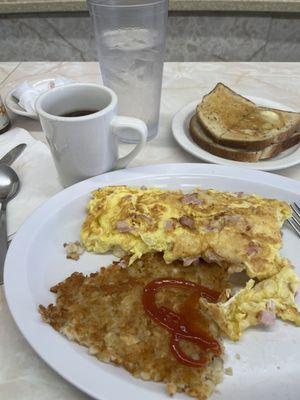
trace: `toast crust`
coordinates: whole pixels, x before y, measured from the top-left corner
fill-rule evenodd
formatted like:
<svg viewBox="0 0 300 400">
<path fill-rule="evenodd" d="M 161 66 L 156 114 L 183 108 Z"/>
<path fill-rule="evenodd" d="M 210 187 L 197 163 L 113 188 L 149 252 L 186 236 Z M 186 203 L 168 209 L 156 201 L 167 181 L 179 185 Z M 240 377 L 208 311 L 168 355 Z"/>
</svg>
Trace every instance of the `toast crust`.
<svg viewBox="0 0 300 400">
<path fill-rule="evenodd" d="M 215 143 L 211 140 L 205 129 L 199 123 L 197 115 L 194 115 L 190 122 L 189 128 L 190 134 L 194 142 L 202 148 L 212 154 L 224 158 L 242 162 L 255 162 L 273 157 L 290 148 L 300 143 L 300 132 L 295 133 L 290 137 L 284 141 L 277 143 L 271 145 L 262 150 L 254 151 L 248 151 L 244 149 L 232 148 Z"/>
</svg>

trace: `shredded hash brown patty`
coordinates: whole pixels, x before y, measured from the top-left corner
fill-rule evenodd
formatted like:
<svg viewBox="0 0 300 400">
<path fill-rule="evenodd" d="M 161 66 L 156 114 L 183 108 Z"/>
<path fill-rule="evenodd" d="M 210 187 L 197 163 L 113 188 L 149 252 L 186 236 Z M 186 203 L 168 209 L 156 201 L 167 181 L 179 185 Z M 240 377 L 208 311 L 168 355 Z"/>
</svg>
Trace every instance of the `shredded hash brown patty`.
<svg viewBox="0 0 300 400">
<path fill-rule="evenodd" d="M 170 333 L 154 322 L 146 315 L 141 300 L 143 288 L 154 279 L 168 277 L 189 280 L 219 291 L 225 290 L 226 274 L 222 268 L 215 264 L 204 264 L 195 266 L 183 267 L 181 262 L 177 261 L 167 265 L 164 261 L 162 255 L 157 253 L 145 255 L 139 260 L 124 268 L 125 262 L 114 263 L 110 266 L 88 276 L 76 272 L 50 290 L 56 294 L 56 304 L 45 307 L 41 305 L 39 310 L 44 321 L 71 340 L 87 347 L 90 354 L 95 355 L 99 360 L 116 364 L 124 367 L 137 378 L 165 383 L 169 394 L 183 392 L 200 400 L 206 399 L 212 392 L 216 384 L 221 381 L 223 373 L 222 354 L 219 358 L 211 353 L 207 353 L 208 363 L 204 368 L 196 368 L 180 364 L 170 350 Z M 176 312 L 180 312 L 181 307 L 190 294 L 187 290 L 179 288 L 163 288 L 156 296 L 157 305 L 166 306 Z M 217 326 L 205 316 L 200 314 L 199 307 L 194 307 L 193 319 L 196 311 L 203 326 L 219 341 L 219 332 Z M 199 358 L 199 348 L 190 343 L 181 342 L 182 349 L 191 357 L 195 359 Z"/>
</svg>

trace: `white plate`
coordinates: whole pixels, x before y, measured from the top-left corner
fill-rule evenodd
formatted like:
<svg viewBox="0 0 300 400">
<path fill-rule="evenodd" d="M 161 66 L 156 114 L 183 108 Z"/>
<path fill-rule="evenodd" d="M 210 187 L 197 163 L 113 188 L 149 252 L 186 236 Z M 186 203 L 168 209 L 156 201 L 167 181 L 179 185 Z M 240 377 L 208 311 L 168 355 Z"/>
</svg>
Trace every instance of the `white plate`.
<svg viewBox="0 0 300 400">
<path fill-rule="evenodd" d="M 19 230 L 9 249 L 5 265 L 5 292 L 10 310 L 21 332 L 37 353 L 56 371 L 70 382 L 94 398 L 104 400 L 168 400 L 164 385 L 135 379 L 124 370 L 98 361 L 87 353 L 87 349 L 69 341 L 41 321 L 37 308 L 40 303 L 46 305 L 54 301 L 54 296 L 49 292 L 49 288 L 75 271 L 89 273 L 108 263 L 113 257 L 85 254 L 76 262 L 66 259 L 62 246 L 64 242 L 78 239 L 80 227 L 85 214 L 85 207 L 91 191 L 101 186 L 121 184 L 156 186 L 164 188 L 182 188 L 189 191 L 197 186 L 222 190 L 243 191 L 281 199 L 292 202 L 300 198 L 300 183 L 289 179 L 256 171 L 242 170 L 237 168 L 203 164 L 166 164 L 118 171 L 102 175 L 80 183 L 61 192 L 48 201 L 33 214 Z M 237 344 L 225 339 L 225 346 L 228 357 L 227 366 L 233 367 L 233 377 L 225 376 L 223 383 L 218 388 L 222 395 L 214 394 L 211 399 L 231 400 L 236 399 L 251 400 L 255 399 L 268 400 L 298 399 L 300 390 L 300 328 L 278 321 L 270 331 L 257 328 L 248 330 Z M 293 232 L 285 226 L 283 235 L 284 243 L 283 253 L 288 256 L 300 274 L 299 240 Z M 183 395 L 175 395 L 179 399 L 188 399 Z M 240 361 L 234 356 L 240 354 Z"/>
<path fill-rule="evenodd" d="M 235 161 L 216 156 L 203 149 L 192 140 L 189 131 L 189 122 L 191 118 L 195 113 L 196 106 L 200 101 L 194 101 L 185 106 L 185 107 L 176 113 L 172 121 L 172 129 L 173 135 L 178 144 L 189 153 L 202 160 L 212 163 L 224 165 L 228 165 L 241 166 L 250 169 L 254 169 L 268 171 L 283 169 L 293 166 L 300 163 L 300 145 L 296 145 L 273 158 L 253 163 Z M 248 96 L 248 98 L 258 105 L 289 111 L 295 111 L 282 104 L 270 100 L 257 97 L 252 97 Z"/>
<path fill-rule="evenodd" d="M 25 110 L 21 107 L 19 106 L 18 101 L 12 94 L 15 90 L 15 88 L 11 89 L 6 95 L 4 99 L 4 103 L 6 107 L 7 108 L 14 113 L 18 115 L 26 117 L 37 120 L 39 119 L 37 113 L 35 112 L 32 113 Z M 63 78 L 61 77 L 55 76 L 52 78 L 50 78 L 36 81 L 32 80 L 28 80 L 28 81 L 33 87 L 34 88 L 39 88 L 49 84 L 55 80 L 57 78 Z M 68 82 L 72 83 L 72 80 Z"/>
</svg>

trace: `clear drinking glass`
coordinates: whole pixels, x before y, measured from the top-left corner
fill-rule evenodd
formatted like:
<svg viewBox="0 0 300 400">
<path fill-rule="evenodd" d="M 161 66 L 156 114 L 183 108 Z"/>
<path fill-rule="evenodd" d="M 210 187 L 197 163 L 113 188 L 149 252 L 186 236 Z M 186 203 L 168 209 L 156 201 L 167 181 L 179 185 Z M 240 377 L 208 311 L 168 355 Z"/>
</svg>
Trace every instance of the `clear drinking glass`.
<svg viewBox="0 0 300 400">
<path fill-rule="evenodd" d="M 166 25 L 168 10 L 168 0 L 87 0 L 88 9 L 92 18 L 96 39 L 97 51 L 104 85 L 112 89 L 118 95 L 118 114 L 140 118 L 148 125 L 148 140 L 154 138 L 158 132 L 159 113 L 165 45 Z M 135 143 L 137 139 L 132 132 L 126 130 L 119 139 L 128 143 Z"/>
</svg>

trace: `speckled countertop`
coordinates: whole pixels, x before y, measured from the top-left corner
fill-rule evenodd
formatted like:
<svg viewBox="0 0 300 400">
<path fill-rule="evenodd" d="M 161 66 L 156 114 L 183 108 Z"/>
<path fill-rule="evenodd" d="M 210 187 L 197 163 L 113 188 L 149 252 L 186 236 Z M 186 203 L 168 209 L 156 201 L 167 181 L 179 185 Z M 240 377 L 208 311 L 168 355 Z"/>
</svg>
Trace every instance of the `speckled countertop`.
<svg viewBox="0 0 300 400">
<path fill-rule="evenodd" d="M 169 11 L 229 11 L 252 12 L 287 12 L 300 13 L 300 0 L 169 0 Z M 19 13 L 60 12 L 69 12 L 86 11 L 86 5 L 85 0 L 0 0 L 0 14 Z"/>
</svg>

